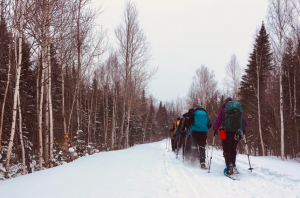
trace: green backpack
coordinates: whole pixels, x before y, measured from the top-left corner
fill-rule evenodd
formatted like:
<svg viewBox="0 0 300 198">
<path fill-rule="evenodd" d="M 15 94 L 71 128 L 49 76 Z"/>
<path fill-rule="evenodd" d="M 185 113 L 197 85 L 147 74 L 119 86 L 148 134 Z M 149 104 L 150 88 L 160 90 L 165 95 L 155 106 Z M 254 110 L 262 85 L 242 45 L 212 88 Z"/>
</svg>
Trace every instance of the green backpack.
<svg viewBox="0 0 300 198">
<path fill-rule="evenodd" d="M 241 103 L 236 101 L 229 101 L 226 106 L 225 111 L 225 118 L 224 127 L 226 131 L 233 132 L 241 132 L 241 131 L 243 127 L 243 115 L 242 110 Z"/>
</svg>

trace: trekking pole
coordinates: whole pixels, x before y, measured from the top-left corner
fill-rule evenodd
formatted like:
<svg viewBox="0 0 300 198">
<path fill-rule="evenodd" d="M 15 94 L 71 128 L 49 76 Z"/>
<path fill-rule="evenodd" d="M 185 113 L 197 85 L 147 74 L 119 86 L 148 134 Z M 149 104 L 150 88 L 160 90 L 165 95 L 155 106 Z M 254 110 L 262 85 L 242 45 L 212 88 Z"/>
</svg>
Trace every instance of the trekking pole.
<svg viewBox="0 0 300 198">
<path fill-rule="evenodd" d="M 166 140 L 166 149 L 167 149 L 168 137 Z"/>
<path fill-rule="evenodd" d="M 184 162 L 184 158 L 186 146 L 187 139 L 187 135 L 186 133 L 185 141 L 183 149 L 183 164 Z"/>
<path fill-rule="evenodd" d="M 212 147 L 211 150 L 211 155 L 209 164 L 209 168 L 208 173 L 210 173 L 211 163 L 213 151 L 213 148 L 215 140 L 215 134 L 214 134 Z"/>
<path fill-rule="evenodd" d="M 249 150 L 248 145 L 246 139 L 246 137 L 243 133 L 243 131 L 242 131 L 242 135 L 243 135 L 245 144 L 246 146 L 245 145 L 247 152 L 248 160 L 250 168 L 249 169 L 252 173 L 253 168 L 251 166 L 249 154 Z"/>
<path fill-rule="evenodd" d="M 208 152 L 209 146 L 208 145 L 208 141 L 206 140 L 207 148 L 206 150 L 207 156 L 208 159 Z"/>
</svg>

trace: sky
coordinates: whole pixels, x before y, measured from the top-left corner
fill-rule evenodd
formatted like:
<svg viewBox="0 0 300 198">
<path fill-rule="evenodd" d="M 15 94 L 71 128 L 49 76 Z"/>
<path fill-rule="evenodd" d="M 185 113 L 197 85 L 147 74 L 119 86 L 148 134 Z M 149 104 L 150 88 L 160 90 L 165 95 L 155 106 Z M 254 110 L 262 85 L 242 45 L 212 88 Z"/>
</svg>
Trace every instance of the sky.
<svg viewBox="0 0 300 198">
<path fill-rule="evenodd" d="M 268 0 L 178 0 L 132 0 L 136 3 L 139 14 L 139 21 L 151 45 L 151 59 L 149 62 L 149 67 L 158 67 L 157 73 L 147 89 L 157 100 L 169 101 L 178 97 L 185 97 L 187 94 L 197 69 L 204 65 L 215 72 L 216 80 L 219 82 L 218 87 L 222 89 L 223 80 L 225 77 L 225 67 L 229 61 L 232 54 L 236 55 L 239 62 L 242 67 L 246 67 L 248 61 L 249 53 L 251 52 L 255 34 L 265 19 L 267 12 Z M 115 45 L 115 37 L 114 30 L 122 21 L 122 17 L 126 0 L 93 0 L 95 6 L 102 5 L 103 13 L 97 18 L 97 23 L 107 29 L 110 42 Z"/>
</svg>

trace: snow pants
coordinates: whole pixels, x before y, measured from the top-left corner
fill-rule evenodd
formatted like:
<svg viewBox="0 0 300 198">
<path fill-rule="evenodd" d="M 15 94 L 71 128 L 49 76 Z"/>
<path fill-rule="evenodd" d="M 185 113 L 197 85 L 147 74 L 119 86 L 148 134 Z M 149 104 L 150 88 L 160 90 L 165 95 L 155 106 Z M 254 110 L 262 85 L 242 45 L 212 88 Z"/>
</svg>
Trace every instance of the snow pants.
<svg viewBox="0 0 300 198">
<path fill-rule="evenodd" d="M 231 163 L 235 166 L 236 161 L 237 147 L 239 140 L 235 140 L 238 138 L 235 138 L 236 134 L 235 132 L 226 132 L 227 139 L 222 141 L 223 151 L 223 153 L 225 160 L 227 166 Z"/>
<path fill-rule="evenodd" d="M 207 136 L 207 132 L 203 132 L 193 131 L 192 136 L 194 145 L 198 147 L 196 148 L 199 148 L 199 154 L 200 164 L 203 163 L 205 163 L 205 149 Z"/>
<path fill-rule="evenodd" d="M 171 138 L 172 151 L 175 152 L 175 138 L 173 138 L 172 140 Z"/>
<path fill-rule="evenodd" d="M 178 146 L 180 150 L 181 146 L 185 146 L 186 133 L 184 132 L 180 134 L 181 135 L 177 137 L 178 145 Z"/>
</svg>

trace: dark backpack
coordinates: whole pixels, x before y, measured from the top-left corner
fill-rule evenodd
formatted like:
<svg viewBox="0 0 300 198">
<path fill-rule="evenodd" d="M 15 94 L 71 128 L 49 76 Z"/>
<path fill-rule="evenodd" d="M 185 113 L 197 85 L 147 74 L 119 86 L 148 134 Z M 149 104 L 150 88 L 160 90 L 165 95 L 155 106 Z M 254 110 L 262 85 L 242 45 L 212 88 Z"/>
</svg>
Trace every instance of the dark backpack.
<svg viewBox="0 0 300 198">
<path fill-rule="evenodd" d="M 226 104 L 225 113 L 225 118 L 224 127 L 226 131 L 233 132 L 241 132 L 241 131 L 243 127 L 243 115 L 242 110 L 241 103 L 237 101 L 230 101 Z"/>
</svg>

